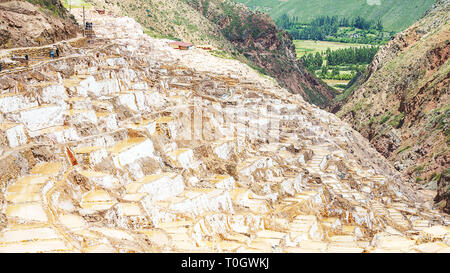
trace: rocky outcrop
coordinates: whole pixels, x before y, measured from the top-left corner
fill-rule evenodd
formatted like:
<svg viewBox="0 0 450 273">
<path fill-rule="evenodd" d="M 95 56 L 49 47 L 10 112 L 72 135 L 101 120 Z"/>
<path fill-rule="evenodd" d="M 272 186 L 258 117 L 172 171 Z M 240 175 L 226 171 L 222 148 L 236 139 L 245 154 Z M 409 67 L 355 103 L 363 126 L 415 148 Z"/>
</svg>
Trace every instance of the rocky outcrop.
<svg viewBox="0 0 450 273">
<path fill-rule="evenodd" d="M 450 197 L 450 170 L 446 168 L 442 173 L 440 177 L 437 182 L 438 191 L 435 200 L 438 204 L 438 206 L 442 208 L 445 212 L 450 214 L 450 201 L 449 203 Z"/>
<path fill-rule="evenodd" d="M 67 11 L 62 5 L 60 1 L 0 1 L 0 49 L 33 46 L 38 46 L 55 43 L 55 42 L 76 37 L 78 32 L 75 22 L 70 17 Z M 29 2 L 36 3 L 41 3 L 42 6 L 36 4 L 34 5 Z"/>
<path fill-rule="evenodd" d="M 390 160 L 395 167 L 411 180 L 435 191 L 439 184 L 439 193 L 436 200 L 449 203 L 448 195 L 442 193 L 449 189 L 443 177 L 450 167 L 449 148 L 449 130 L 450 108 L 449 99 L 450 74 L 449 70 L 450 44 L 448 37 L 450 37 L 450 1 L 443 0 L 437 2 L 425 15 L 422 19 L 403 32 L 397 35 L 387 45 L 382 48 L 364 73 L 349 90 L 353 92 L 344 103 L 336 108 L 340 117 L 349 122 L 369 140 L 375 146 L 377 150 Z"/>
</svg>

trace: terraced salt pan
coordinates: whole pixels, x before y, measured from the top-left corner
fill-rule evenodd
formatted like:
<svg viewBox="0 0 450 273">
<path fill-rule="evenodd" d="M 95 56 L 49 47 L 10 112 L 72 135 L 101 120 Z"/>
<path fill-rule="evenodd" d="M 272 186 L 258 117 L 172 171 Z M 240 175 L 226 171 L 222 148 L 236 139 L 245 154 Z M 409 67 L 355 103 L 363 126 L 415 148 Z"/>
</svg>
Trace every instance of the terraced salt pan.
<svg viewBox="0 0 450 273">
<path fill-rule="evenodd" d="M 35 221 L 46 222 L 48 221 L 47 216 L 44 209 L 43 208 L 41 203 L 33 202 L 35 203 L 29 203 L 11 204 L 6 207 L 6 213 L 5 213 L 7 217 L 17 218 L 21 220 L 28 221 Z"/>
<path fill-rule="evenodd" d="M 8 192 L 6 195 L 6 201 L 13 203 L 35 202 L 39 202 L 41 198 L 41 195 L 39 191 L 37 192 L 24 192 L 14 193 Z M 42 188 L 37 188 L 37 190 L 40 190 Z"/>
<path fill-rule="evenodd" d="M 54 126 L 56 127 L 51 127 L 31 132 L 31 130 L 28 134 L 37 142 L 41 142 L 40 138 L 43 138 L 47 140 L 50 140 L 55 143 L 66 143 L 72 141 L 76 141 L 80 139 L 75 129 L 75 128 L 67 126 Z"/>
<path fill-rule="evenodd" d="M 217 156 L 222 159 L 227 160 L 231 159 L 230 158 L 230 156 L 235 150 L 235 145 L 231 138 L 227 138 L 229 139 L 224 139 L 220 141 L 222 142 L 217 143 L 215 147 L 213 149 Z"/>
<path fill-rule="evenodd" d="M 414 250 L 416 250 L 422 253 L 450 253 L 450 248 L 445 244 L 438 242 L 434 242 L 436 243 L 425 243 L 414 247 Z"/>
<path fill-rule="evenodd" d="M 116 204 L 117 202 L 114 198 L 109 195 L 106 191 L 102 190 L 92 190 L 84 195 L 80 204 L 80 205 L 83 209 L 87 209 L 88 211 L 92 211 L 105 210 L 110 208 Z"/>
<path fill-rule="evenodd" d="M 102 147 L 94 146 L 87 146 L 85 147 L 77 148 L 72 151 L 77 155 L 79 159 L 89 163 L 90 164 L 95 165 L 102 162 L 108 155 L 106 149 Z"/>
<path fill-rule="evenodd" d="M 40 175 L 44 175 L 53 176 L 57 175 L 63 166 L 61 162 L 43 162 L 45 163 L 40 163 L 38 164 L 30 170 L 30 173 Z"/>
<path fill-rule="evenodd" d="M 26 229 L 6 231 L 1 234 L 0 239 L 3 243 L 9 243 L 29 241 L 59 239 L 60 237 L 55 231 L 54 229 L 48 228 L 35 228 L 33 229 Z"/>
<path fill-rule="evenodd" d="M 27 129 L 31 131 L 35 131 L 51 127 L 64 125 L 64 107 L 57 105 L 53 105 L 49 104 L 49 105 L 38 106 L 24 110 L 8 113 L 7 117 L 10 121 L 18 123 L 22 123 Z"/>
<path fill-rule="evenodd" d="M 130 183 L 126 187 L 128 193 L 146 193 L 146 198 L 151 201 L 155 201 L 167 199 L 175 196 L 182 193 L 184 191 L 185 187 L 182 176 L 178 175 L 174 173 L 163 173 L 147 176 L 136 182 Z"/>
<path fill-rule="evenodd" d="M 144 212 L 143 211 L 138 204 L 134 203 L 121 203 L 117 204 L 117 206 L 118 209 L 123 216 L 145 216 Z"/>
<path fill-rule="evenodd" d="M 216 175 L 210 179 L 210 183 L 211 181 L 215 186 L 216 188 L 223 189 L 234 189 L 235 187 L 235 181 L 233 177 L 226 175 Z"/>
<path fill-rule="evenodd" d="M 132 202 L 136 202 L 141 201 L 146 195 L 147 197 L 147 193 L 143 192 L 145 193 L 128 193 L 123 196 L 122 199 L 126 201 Z"/>
<path fill-rule="evenodd" d="M 113 160 L 115 165 L 120 168 L 122 166 L 132 163 L 137 160 L 141 158 L 149 157 L 154 158 L 154 149 L 153 144 L 150 139 L 142 138 L 129 138 L 129 139 L 122 141 L 118 143 L 113 147 L 107 150 L 113 155 Z"/>
<path fill-rule="evenodd" d="M 27 143 L 28 138 L 27 137 L 25 133 L 24 126 L 21 124 L 7 123 L 3 123 L 1 124 L 0 125 L 0 136 L 4 135 L 8 142 L 8 144 L 10 148 L 14 148 Z"/>
<path fill-rule="evenodd" d="M 117 114 L 109 112 L 97 112 L 96 115 L 98 120 L 99 128 L 101 128 L 104 132 L 113 131 L 119 129 L 118 123 L 117 120 Z"/>
<path fill-rule="evenodd" d="M 98 185 L 107 189 L 112 189 L 116 188 L 120 185 L 118 179 L 111 175 L 106 173 L 93 171 L 89 170 L 82 170 L 84 171 L 80 171 L 80 174 L 85 177 L 90 181 Z M 96 164 L 94 160 L 94 162 L 90 161 L 94 164 Z"/>
<path fill-rule="evenodd" d="M 199 215 L 208 212 L 234 212 L 229 192 L 221 190 L 215 190 L 203 189 L 191 190 L 193 189 L 184 192 L 185 200 L 178 203 L 170 204 L 170 209 L 177 212 L 186 214 Z"/>
<path fill-rule="evenodd" d="M 97 125 L 98 123 L 96 112 L 92 110 L 87 110 L 83 109 L 79 110 L 73 110 L 73 109 L 65 112 L 67 122 L 72 126 L 76 127 L 79 126 L 84 126 L 88 124 Z"/>
<path fill-rule="evenodd" d="M 143 119 L 142 122 L 136 123 L 134 123 L 127 125 L 129 128 L 137 130 L 142 130 L 146 131 L 149 135 L 154 135 L 156 132 L 156 126 L 157 126 L 156 122 L 147 119 Z"/>
<path fill-rule="evenodd" d="M 120 240 L 124 240 L 133 241 L 133 238 L 129 233 L 122 230 L 110 228 L 106 228 L 94 227 L 96 228 L 91 228 L 91 230 L 99 233 L 105 236 L 114 238 L 115 239 Z"/>
<path fill-rule="evenodd" d="M 73 214 L 64 214 L 66 215 L 61 215 L 59 218 L 59 222 L 63 225 L 70 230 L 79 230 L 87 227 L 87 224 L 83 218 L 77 215 Z"/>
<path fill-rule="evenodd" d="M 58 84 L 56 85 L 50 85 L 46 87 L 43 88 L 40 92 L 40 98 L 42 102 L 42 103 L 51 104 L 63 104 L 66 99 L 67 101 L 68 97 L 65 87 L 62 85 Z"/>
<path fill-rule="evenodd" d="M 0 97 L 0 112 L 5 113 L 10 113 L 19 111 L 38 106 L 38 102 L 35 100 L 33 101 L 21 94 L 1 94 Z"/>
<path fill-rule="evenodd" d="M 53 252 L 70 252 L 74 250 L 66 246 L 65 242 L 56 238 L 55 240 L 35 241 L 23 242 L 12 244 L 0 245 L 0 253 L 32 253 Z"/>
<path fill-rule="evenodd" d="M 48 182 L 48 177 L 44 176 L 27 176 L 21 178 L 15 183 L 14 183 L 8 187 L 5 194 L 5 199 L 9 202 L 17 205 L 9 207 L 8 208 L 9 215 L 27 219 L 32 220 L 45 220 L 45 215 L 41 213 L 43 212 L 42 208 L 38 205 L 41 200 L 41 193 L 44 186 Z M 39 214 L 35 216 L 31 216 L 32 211 L 28 212 L 26 210 L 31 207 L 29 206 L 22 207 L 22 203 L 30 203 L 27 205 L 32 205 L 31 209 Z"/>
<path fill-rule="evenodd" d="M 110 245 L 102 244 L 98 244 L 100 245 L 89 246 L 91 247 L 87 247 L 83 250 L 87 253 L 117 253 L 117 251 Z"/>
<path fill-rule="evenodd" d="M 186 169 L 191 168 L 195 168 L 195 164 L 193 152 L 191 149 L 178 149 L 180 150 L 173 151 L 168 153 L 168 156 L 172 161 L 175 166 L 178 167 Z"/>
</svg>

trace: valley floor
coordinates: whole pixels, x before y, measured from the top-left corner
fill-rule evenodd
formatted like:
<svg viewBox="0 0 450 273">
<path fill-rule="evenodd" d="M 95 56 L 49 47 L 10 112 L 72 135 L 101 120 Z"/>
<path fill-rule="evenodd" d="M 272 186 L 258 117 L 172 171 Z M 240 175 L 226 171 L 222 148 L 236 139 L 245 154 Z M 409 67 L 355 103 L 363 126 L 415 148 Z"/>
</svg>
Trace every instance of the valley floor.
<svg viewBox="0 0 450 273">
<path fill-rule="evenodd" d="M 332 51 L 334 50 L 346 48 L 358 47 L 362 47 L 371 46 L 367 44 L 342 43 L 340 42 L 318 41 L 308 40 L 294 40 L 294 43 L 296 47 L 297 57 L 301 57 L 306 54 L 311 53 L 315 54 L 317 52 L 322 53 L 326 52 L 329 47 Z"/>
</svg>

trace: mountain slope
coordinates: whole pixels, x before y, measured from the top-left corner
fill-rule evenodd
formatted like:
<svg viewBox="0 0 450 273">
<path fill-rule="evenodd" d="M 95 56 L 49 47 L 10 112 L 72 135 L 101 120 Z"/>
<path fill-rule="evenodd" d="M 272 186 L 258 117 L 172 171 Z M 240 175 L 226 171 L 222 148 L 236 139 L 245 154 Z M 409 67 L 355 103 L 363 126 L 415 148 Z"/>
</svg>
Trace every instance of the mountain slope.
<svg viewBox="0 0 450 273">
<path fill-rule="evenodd" d="M 144 34 L 142 27 L 131 18 L 98 13 L 88 8 L 86 13 L 96 30 L 95 46 L 84 48 L 83 53 L 44 62 L 34 68 L 0 75 L 0 82 L 7 81 L 14 86 L 0 89 L 0 252 L 141 253 L 171 252 L 186 253 L 238 253 L 261 252 L 268 253 L 331 252 L 373 253 L 388 252 L 448 252 L 450 247 L 450 215 L 444 215 L 430 206 L 430 199 L 404 182 L 400 175 L 361 135 L 335 116 L 312 105 L 240 62 L 216 57 L 202 50 L 181 51 L 172 49 L 165 40 L 155 39 Z M 73 9 L 76 19 L 81 22 L 81 10 Z"/>
<path fill-rule="evenodd" d="M 261 10 L 270 14 L 274 18 L 279 18 L 284 12 L 291 16 L 298 16 L 302 22 L 308 22 L 319 16 L 331 16 L 335 15 L 347 17 L 355 17 L 360 16 L 370 20 L 376 20 L 381 19 L 386 30 L 398 32 L 408 27 L 423 15 L 426 10 L 436 1 L 434 0 L 314 0 L 316 1 L 305 0 L 235 0 L 235 2 L 243 3 L 253 9 Z"/>
<path fill-rule="evenodd" d="M 140 23 L 148 29 L 147 33 L 157 37 L 176 38 L 196 44 L 211 44 L 216 48 L 224 51 L 227 58 L 234 58 L 247 63 L 261 72 L 275 77 L 282 86 L 287 88 L 293 93 L 301 94 L 307 101 L 323 107 L 327 106 L 336 94 L 306 70 L 296 58 L 295 49 L 291 38 L 286 32 L 278 30 L 271 18 L 263 14 L 250 12 L 245 6 L 236 4 L 227 0 L 203 0 L 199 1 L 185 0 L 172 0 L 168 1 L 154 0 L 121 1 L 117 0 L 93 0 L 89 1 L 100 8 L 104 8 L 119 14 L 125 14 L 136 19 Z"/>
<path fill-rule="evenodd" d="M 74 21 L 59 0 L 29 0 L 27 1 L 0 1 L 0 48 L 7 48 L 31 46 L 38 46 L 52 43 L 66 39 L 75 37 L 77 34 L 77 29 Z"/>
<path fill-rule="evenodd" d="M 449 62 L 450 50 L 450 0 L 441 0 L 428 11 L 424 17 L 405 31 L 397 35 L 394 39 L 381 49 L 365 72 L 349 90 L 353 92 L 338 113 L 340 117 L 349 122 L 366 137 L 370 140 L 373 145 L 401 171 L 408 177 L 419 182 L 429 183 L 430 188 L 440 187 L 440 192 L 436 200 L 440 201 L 445 200 L 441 205 L 450 212 L 450 195 L 448 175 L 450 164 L 449 148 L 450 140 L 450 130 L 449 126 L 450 112 L 450 101 L 449 97 L 450 83 L 450 66 Z"/>
</svg>

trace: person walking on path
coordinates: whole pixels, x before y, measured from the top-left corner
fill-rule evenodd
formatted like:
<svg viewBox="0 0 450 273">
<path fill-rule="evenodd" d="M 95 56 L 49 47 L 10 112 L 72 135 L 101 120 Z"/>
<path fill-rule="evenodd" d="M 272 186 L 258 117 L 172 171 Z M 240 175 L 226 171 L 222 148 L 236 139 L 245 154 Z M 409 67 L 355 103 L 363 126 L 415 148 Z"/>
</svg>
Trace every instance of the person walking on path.
<svg viewBox="0 0 450 273">
<path fill-rule="evenodd" d="M 50 53 L 50 58 L 53 59 L 54 59 L 54 53 L 55 55 L 53 48 Z"/>
<path fill-rule="evenodd" d="M 59 48 L 56 48 L 56 57 L 60 58 L 58 57 L 60 57 L 60 53 Z"/>
<path fill-rule="evenodd" d="M 26 66 L 30 65 L 29 64 L 29 57 L 27 53 L 25 56 Z"/>
</svg>

